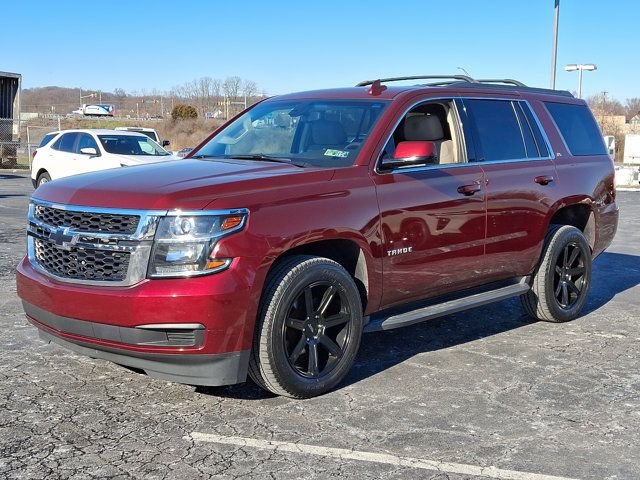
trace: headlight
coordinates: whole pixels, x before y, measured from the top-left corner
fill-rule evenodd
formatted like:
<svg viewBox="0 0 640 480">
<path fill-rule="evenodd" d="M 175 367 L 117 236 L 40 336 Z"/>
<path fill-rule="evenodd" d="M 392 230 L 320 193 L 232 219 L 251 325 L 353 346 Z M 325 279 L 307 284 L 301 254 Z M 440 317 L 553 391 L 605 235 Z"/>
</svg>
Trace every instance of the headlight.
<svg viewBox="0 0 640 480">
<path fill-rule="evenodd" d="M 151 278 L 170 277 L 183 277 L 201 275 L 212 273 L 225 269 L 231 264 L 232 258 L 213 258 L 214 247 L 219 239 L 238 231 L 244 228 L 247 215 L 247 210 L 239 210 L 217 215 L 181 214 L 163 217 L 160 221 L 157 228 L 147 276 Z"/>
</svg>

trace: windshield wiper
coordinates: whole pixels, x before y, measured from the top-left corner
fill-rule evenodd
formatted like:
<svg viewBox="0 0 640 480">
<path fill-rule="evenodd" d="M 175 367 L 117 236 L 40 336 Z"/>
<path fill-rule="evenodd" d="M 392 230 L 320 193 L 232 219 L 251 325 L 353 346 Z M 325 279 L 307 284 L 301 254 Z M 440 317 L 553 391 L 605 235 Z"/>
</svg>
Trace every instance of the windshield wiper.
<svg viewBox="0 0 640 480">
<path fill-rule="evenodd" d="M 306 166 L 305 164 L 297 163 L 288 158 L 276 157 L 271 156 L 262 154 L 248 154 L 244 155 L 240 154 L 238 155 L 229 155 L 228 158 L 244 160 L 252 160 L 273 162 L 282 163 L 288 164 L 303 168 Z"/>
<path fill-rule="evenodd" d="M 189 158 L 191 159 L 195 159 L 212 158 L 226 158 L 222 156 L 209 155 L 203 154 L 199 154 L 191 157 Z"/>
</svg>

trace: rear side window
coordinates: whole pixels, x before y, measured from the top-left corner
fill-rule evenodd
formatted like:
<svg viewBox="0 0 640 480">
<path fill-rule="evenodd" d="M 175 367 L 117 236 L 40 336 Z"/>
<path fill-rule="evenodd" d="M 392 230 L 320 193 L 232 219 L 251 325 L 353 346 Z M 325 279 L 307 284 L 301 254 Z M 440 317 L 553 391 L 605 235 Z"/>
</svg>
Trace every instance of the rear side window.
<svg viewBox="0 0 640 480">
<path fill-rule="evenodd" d="M 67 152 L 74 152 L 74 146 L 78 133 L 66 133 L 61 136 L 51 147 L 57 150 Z"/>
<path fill-rule="evenodd" d="M 526 151 L 526 158 L 535 158 L 540 156 L 533 134 L 531 126 L 528 120 L 524 114 L 522 102 L 518 102 L 513 105 L 515 105 L 515 109 L 519 124 L 521 129 Z"/>
<path fill-rule="evenodd" d="M 157 142 L 158 142 L 158 139 L 156 134 L 154 133 L 156 132 L 144 131 L 143 131 L 139 133 L 141 133 L 147 136 L 153 140 Z"/>
<path fill-rule="evenodd" d="M 469 108 L 473 117 L 477 135 L 477 140 L 481 149 L 483 161 L 509 160 L 526 158 L 525 146 L 519 124 L 511 101 L 493 100 L 481 100 L 465 100 L 465 103 Z"/>
<path fill-rule="evenodd" d="M 39 148 L 44 146 L 48 144 L 57 134 L 58 133 L 52 133 L 50 134 L 46 134 L 42 139 L 38 147 Z"/>
<path fill-rule="evenodd" d="M 571 154 L 575 156 L 600 155 L 607 154 L 602 135 L 594 119 L 586 105 L 565 104 L 561 103 L 545 102 L 546 107 L 556 124 Z"/>
</svg>

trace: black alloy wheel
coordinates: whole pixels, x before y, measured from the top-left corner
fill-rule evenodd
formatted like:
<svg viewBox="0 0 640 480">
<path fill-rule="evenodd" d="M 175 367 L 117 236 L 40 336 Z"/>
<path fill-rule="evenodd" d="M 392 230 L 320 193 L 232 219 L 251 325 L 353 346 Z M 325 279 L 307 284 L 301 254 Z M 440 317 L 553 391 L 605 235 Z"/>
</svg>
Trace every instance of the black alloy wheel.
<svg viewBox="0 0 640 480">
<path fill-rule="evenodd" d="M 363 328 L 363 298 L 354 278 L 338 263 L 328 258 L 306 255 L 295 255 L 277 262 L 268 276 L 261 300 L 248 372 L 251 377 L 259 386 L 276 394 L 297 398 L 308 398 L 328 392 L 342 381 L 349 371 L 358 352 Z"/>
<path fill-rule="evenodd" d="M 548 230 L 539 264 L 533 274 L 531 280 L 531 290 L 521 296 L 522 302 L 526 311 L 530 316 L 539 320 L 551 322 L 564 322 L 577 318 L 586 303 L 591 281 L 592 267 L 591 246 L 581 230 L 571 225 L 551 225 Z"/>
<path fill-rule="evenodd" d="M 283 331 L 282 338 L 289 363 L 294 370 L 304 377 L 311 378 L 318 378 L 330 372 L 344 355 L 344 347 L 350 340 L 351 330 L 350 326 L 351 312 L 344 296 L 335 285 L 325 281 L 320 281 L 312 284 L 304 288 L 294 299 L 289 308 L 286 319 L 283 323 Z"/>
<path fill-rule="evenodd" d="M 572 242 L 567 244 L 558 257 L 555 267 L 554 290 L 554 295 L 559 306 L 563 309 L 570 309 L 576 304 L 586 283 L 584 259 L 580 248 L 576 243 Z"/>
</svg>

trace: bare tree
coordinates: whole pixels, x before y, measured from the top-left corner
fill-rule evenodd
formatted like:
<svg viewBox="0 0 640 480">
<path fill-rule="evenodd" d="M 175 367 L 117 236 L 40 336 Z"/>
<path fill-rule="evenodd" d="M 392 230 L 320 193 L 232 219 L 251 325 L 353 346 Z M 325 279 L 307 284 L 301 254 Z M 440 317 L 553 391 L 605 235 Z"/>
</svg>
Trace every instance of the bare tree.
<svg viewBox="0 0 640 480">
<path fill-rule="evenodd" d="M 587 100 L 587 102 L 595 114 L 604 115 L 625 115 L 625 108 L 617 99 L 609 97 L 606 91 L 590 96 Z"/>
<path fill-rule="evenodd" d="M 630 98 L 626 99 L 625 103 L 626 117 L 627 122 L 631 120 L 636 115 L 640 114 L 640 97 Z"/>
<path fill-rule="evenodd" d="M 247 80 L 243 82 L 243 95 L 249 100 L 257 94 L 258 90 L 257 84 L 253 81 L 251 80 Z"/>
<path fill-rule="evenodd" d="M 615 161 L 621 161 L 625 136 L 625 118 L 619 118 L 625 115 L 625 107 L 617 100 L 608 96 L 606 91 L 588 98 L 587 101 L 599 125 L 603 135 L 610 135 L 615 137 L 617 148 Z"/>
<path fill-rule="evenodd" d="M 241 77 L 235 76 L 230 76 L 232 77 L 227 77 L 224 81 L 222 85 L 222 89 L 226 97 L 232 99 L 236 99 L 239 95 L 241 89 L 242 81 Z"/>
</svg>

